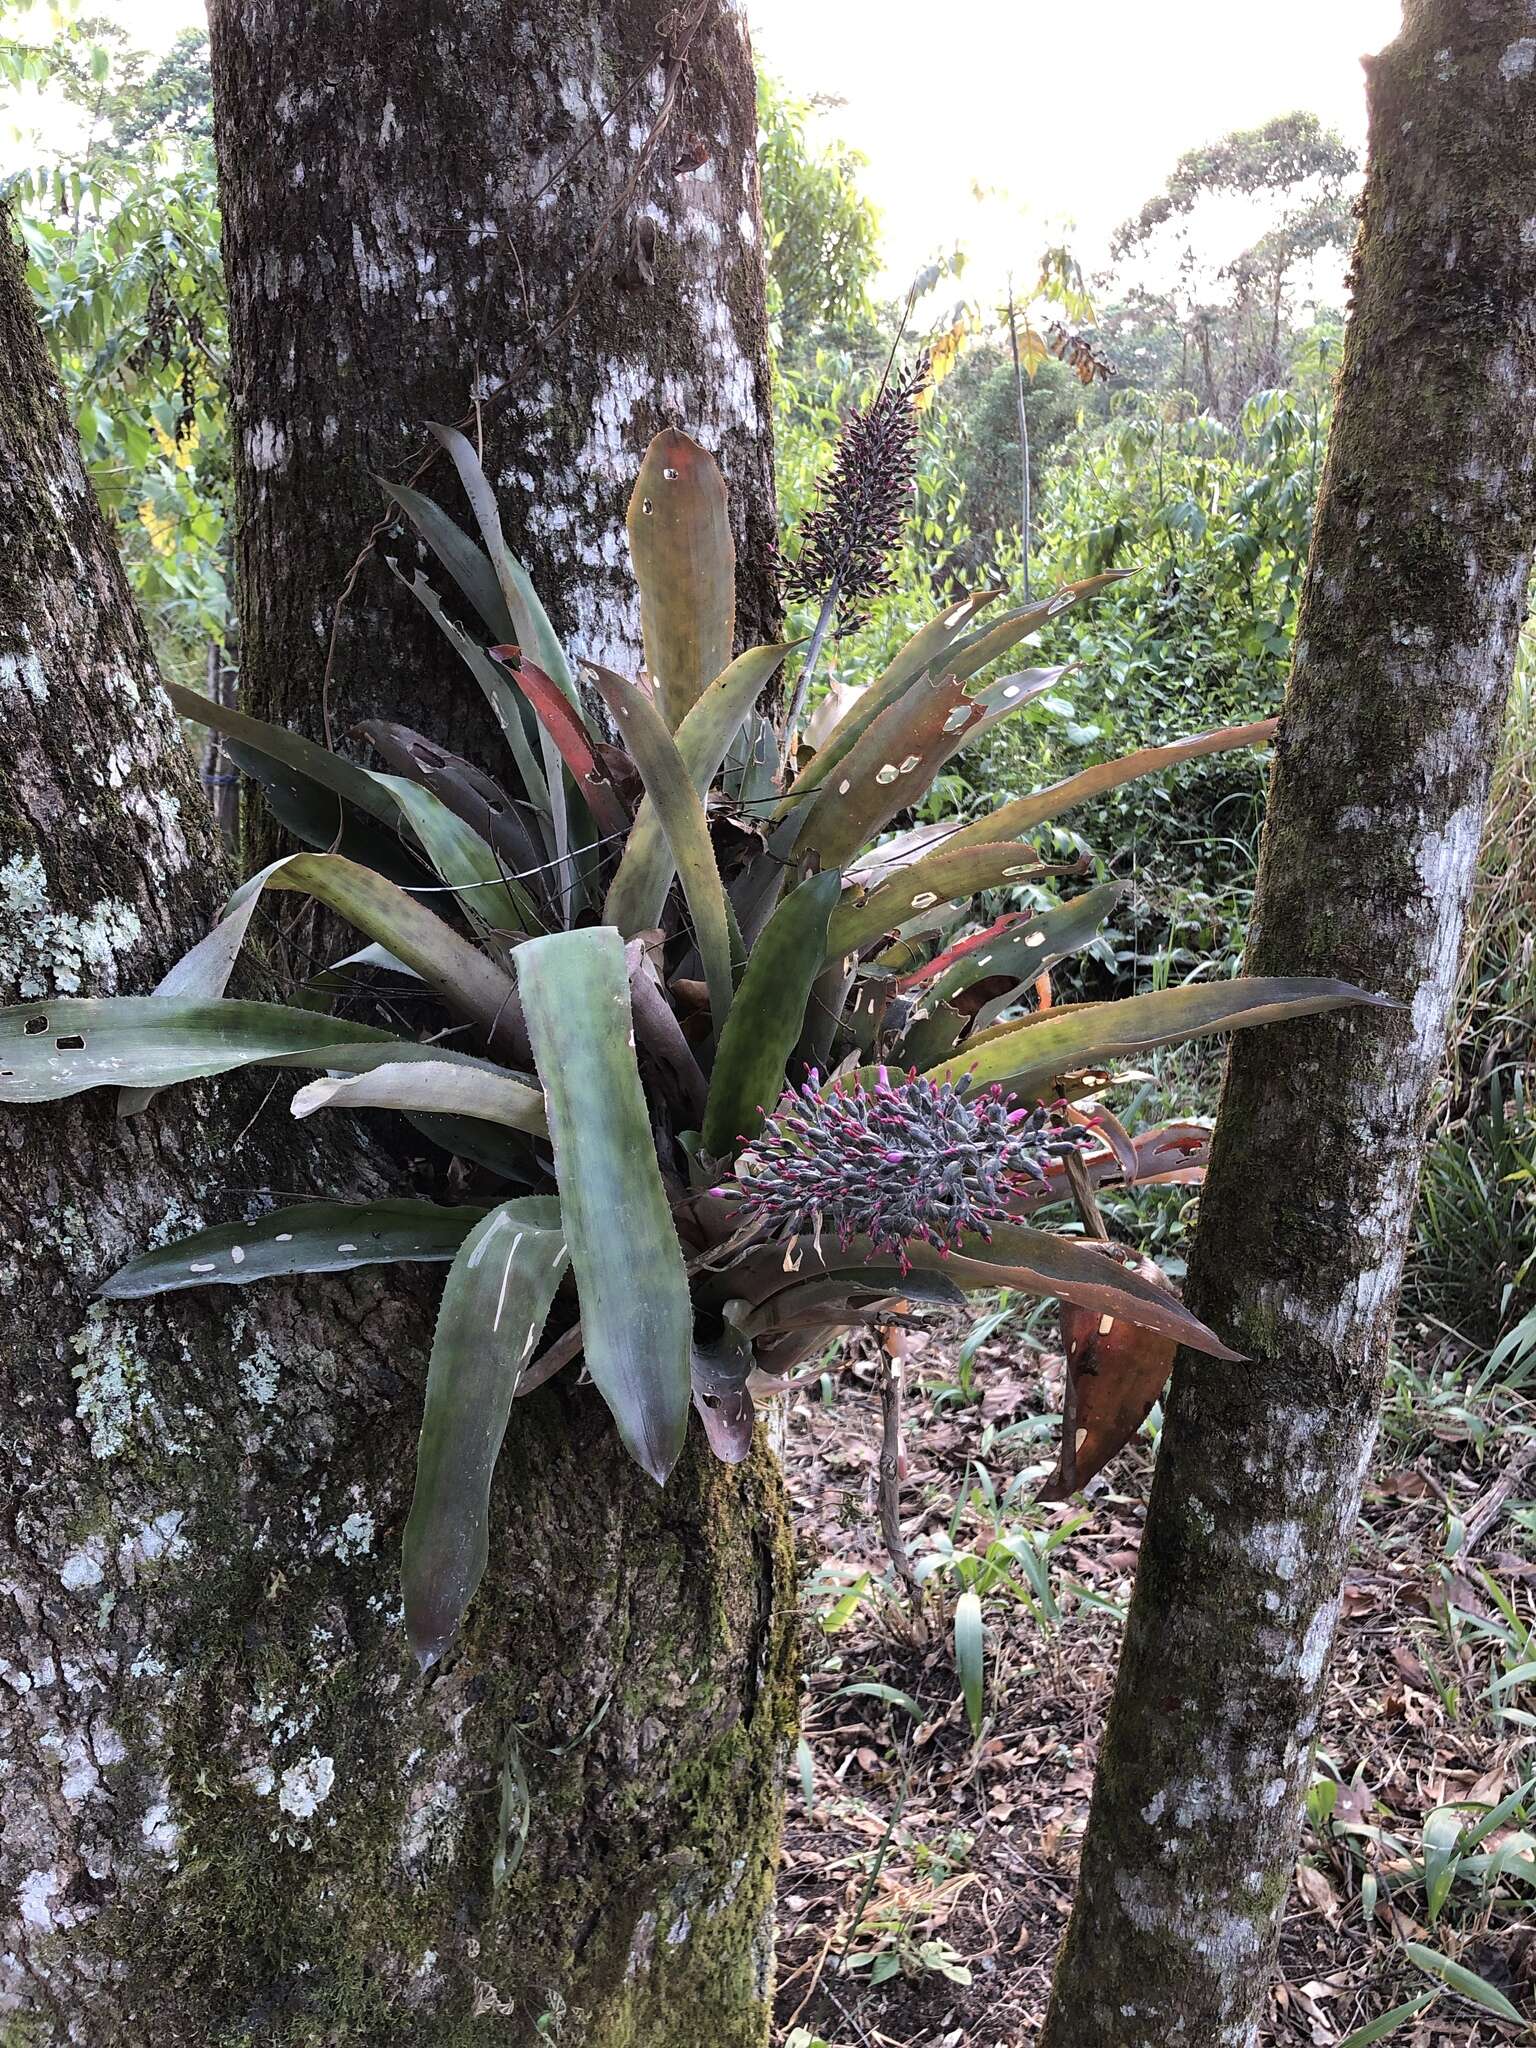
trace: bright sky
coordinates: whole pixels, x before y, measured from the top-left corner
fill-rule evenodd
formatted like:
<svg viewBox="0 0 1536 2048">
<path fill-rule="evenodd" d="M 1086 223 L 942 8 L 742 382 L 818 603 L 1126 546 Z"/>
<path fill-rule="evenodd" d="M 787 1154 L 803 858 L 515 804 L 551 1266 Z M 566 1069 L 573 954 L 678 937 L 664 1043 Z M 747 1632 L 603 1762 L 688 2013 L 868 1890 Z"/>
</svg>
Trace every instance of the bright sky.
<svg viewBox="0 0 1536 2048">
<path fill-rule="evenodd" d="M 759 59 L 799 95 L 834 94 L 846 103 L 822 117 L 825 134 L 841 136 L 870 159 L 864 186 L 882 210 L 890 282 L 898 288 L 942 249 L 964 240 L 973 257 L 967 284 L 991 291 L 1010 267 L 1030 279 L 1052 229 L 1076 223 L 1069 238 L 1086 270 L 1099 267 L 1114 228 L 1158 188 L 1184 150 L 1299 107 L 1313 112 L 1359 148 L 1366 134 L 1361 58 L 1395 36 L 1401 19 L 1400 0 L 1289 0 L 1279 9 L 1244 0 L 946 0 L 904 0 L 747 0 Z M 980 208 L 971 194 L 975 184 L 1005 190 L 1009 198 Z"/>
<path fill-rule="evenodd" d="M 1086 270 L 1102 263 L 1112 229 L 1161 185 L 1179 154 L 1191 147 L 1299 107 L 1313 111 L 1357 146 L 1365 140 L 1362 54 L 1378 49 L 1397 31 L 1400 0 L 1289 0 L 1280 10 L 1240 0 L 945 0 L 746 0 L 759 56 L 798 96 L 832 95 L 845 103 L 820 118 L 826 136 L 838 135 L 868 156 L 865 186 L 882 211 L 889 282 L 898 291 L 932 257 L 962 240 L 972 256 L 967 289 L 997 291 L 1008 268 L 1030 278 L 1041 248 L 1064 228 Z M 164 48 L 181 27 L 203 20 L 201 0 L 119 0 L 114 10 L 145 47 Z M 1002 195 L 980 206 L 972 194 L 976 184 Z"/>
</svg>

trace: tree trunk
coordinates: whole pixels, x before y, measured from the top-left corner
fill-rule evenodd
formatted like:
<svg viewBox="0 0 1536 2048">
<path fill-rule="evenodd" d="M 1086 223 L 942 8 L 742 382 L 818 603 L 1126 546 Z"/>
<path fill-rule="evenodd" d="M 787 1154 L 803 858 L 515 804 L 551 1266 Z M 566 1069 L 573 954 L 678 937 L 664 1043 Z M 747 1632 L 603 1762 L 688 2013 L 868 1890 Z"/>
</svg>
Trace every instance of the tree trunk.
<svg viewBox="0 0 1536 2048">
<path fill-rule="evenodd" d="M 424 1680 L 404 1644 L 397 1574 L 434 1295 L 406 1270 L 107 1308 L 90 1287 L 132 1251 L 297 1192 L 374 1193 L 384 1170 L 353 1132 L 292 1136 L 260 1085 L 174 1090 L 127 1126 L 104 1097 L 6 1117 L 6 1460 L 19 1496 L 0 1533 L 7 1821 L 0 1853 L 0 2014 L 22 2015 L 29 2043 L 485 2044 L 547 2038 L 594 2048 L 758 2048 L 767 2038 L 773 1880 L 785 1744 L 793 1713 L 791 1558 L 772 1458 L 720 1468 L 694 1439 L 665 1491 L 627 1465 L 597 1397 L 558 1381 L 519 1408 L 498 1473 L 493 1556 L 458 1654 Z M 376 510 L 363 466 L 398 461 L 423 412 L 463 413 L 470 347 L 431 396 L 428 360 L 501 305 L 544 291 L 525 235 L 504 281 L 425 342 L 411 333 L 467 247 L 523 216 L 488 181 L 530 178 L 518 140 L 620 68 L 595 11 L 543 44 L 570 65 L 563 82 L 540 69 L 528 23 L 493 32 L 419 10 L 310 10 L 305 51 L 286 50 L 290 10 L 222 8 L 215 22 L 226 165 L 233 90 L 261 128 L 229 197 L 241 449 L 238 476 L 246 701 L 267 717 L 316 706 L 324 652 L 312 615 L 334 593 Z M 223 880 L 203 805 L 80 468 L 13 260 L 0 281 L 0 342 L 22 372 L 0 392 L 0 674 L 15 772 L 0 809 L 0 996 L 143 989 L 215 914 Z M 718 86 L 704 115 L 679 111 L 716 149 L 700 175 L 634 201 L 661 236 L 631 345 L 611 333 L 589 440 L 529 439 L 543 522 L 514 533 L 548 586 L 562 530 L 572 537 L 556 604 L 589 651 L 628 645 L 628 611 L 602 609 L 623 558 L 612 515 L 651 424 L 669 409 L 726 447 L 744 520 L 743 631 L 763 630 L 762 536 L 771 513 L 766 432 L 749 448 L 749 407 L 764 400 L 759 301 L 740 311 L 681 275 L 679 251 L 753 227 L 747 52 L 733 16 L 693 38 L 692 77 Z M 370 562 L 336 719 L 389 710 L 458 741 L 468 699 Z M 656 112 L 653 61 L 553 207 L 571 234 Z M 472 115 L 482 136 L 473 209 L 452 189 L 360 183 L 411 117 L 417 182 L 461 159 Z M 575 403 L 598 341 L 590 302 L 535 375 Z M 291 218 L 304 164 L 317 182 L 303 247 L 259 243 L 258 168 Z M 282 57 L 304 146 L 277 147 Z M 612 252 L 584 290 L 614 313 Z M 740 181 L 728 217 L 703 196 L 726 172 Z M 446 693 L 440 722 L 421 713 L 422 685 Z M 668 128 L 658 177 L 688 152 Z M 344 263 L 318 239 L 334 213 Z M 344 108 L 353 154 L 327 132 Z"/>
<path fill-rule="evenodd" d="M 1247 971 L 1338 974 L 1398 998 L 1401 1009 L 1350 1012 L 1251 1034 L 1234 1042 L 1192 1266 L 1192 1305 L 1253 1361 L 1238 1369 L 1182 1354 L 1174 1375 L 1114 1703 L 1105 1734 L 1077 1901 L 1043 2038 L 1044 2048 L 1229 2047 L 1254 2041 L 1294 1859 L 1347 1554 L 1362 1492 L 1420 1162 L 1426 1103 L 1442 1050 L 1489 777 L 1526 599 L 1533 529 L 1536 247 L 1527 229 L 1536 174 L 1536 52 L 1527 0 L 1407 0 L 1403 35 L 1369 67 L 1370 163 L 1338 400 L 1272 781 Z"/>
<path fill-rule="evenodd" d="M 387 504 L 372 474 L 415 475 L 429 419 L 469 421 L 503 505 L 507 532 L 573 652 L 637 670 L 638 616 L 623 525 L 629 491 L 651 432 L 675 419 L 719 453 L 737 525 L 739 630 L 756 640 L 777 627 L 769 542 L 775 527 L 751 58 L 740 16 L 713 0 L 617 6 L 610 0 L 512 0 L 451 8 L 338 0 L 299 11 L 271 0 L 215 0 L 212 58 L 231 328 L 243 696 L 248 710 L 319 733 L 333 623 L 329 713 L 338 740 L 358 716 L 394 717 L 495 764 L 503 749 L 460 662 L 379 556 L 414 557 L 408 532 L 378 532 Z M 486 1587 L 469 1633 L 477 1685 L 498 1665 L 501 1730 L 533 1717 L 521 1743 L 533 1798 L 528 1849 L 500 1925 L 551 1930 L 518 1969 L 503 1959 L 487 1981 L 514 1988 L 525 2025 L 545 1997 L 589 2014 L 583 2041 L 625 2025 L 657 2043 L 762 2039 L 792 1616 L 782 1511 L 768 1465 L 742 1486 L 700 1461 L 659 1502 L 596 1404 L 571 1445 L 572 1396 L 561 1389 L 553 1415 L 508 1449 L 530 1461 L 510 1496 L 524 1502 L 514 1583 L 544 1587 L 545 1605 Z M 422 482 L 471 524 L 449 464 L 437 462 Z M 489 1827 L 496 1785 L 481 1756 L 465 1789 Z M 602 1716 L 581 1757 L 556 1765 L 543 1758 Z"/>
<path fill-rule="evenodd" d="M 744 24 L 729 0 L 482 0 L 446 7 L 438 0 L 212 0 L 210 22 L 231 343 L 243 690 L 246 707 L 319 736 L 330 635 L 329 713 L 337 737 L 361 716 L 395 716 L 493 764 L 500 752 L 490 718 L 437 629 L 380 558 L 416 559 L 410 533 L 380 529 L 390 509 L 374 475 L 409 481 L 431 448 L 426 421 L 462 422 L 482 442 L 508 536 L 572 652 L 633 674 L 640 668 L 638 610 L 624 534 L 624 508 L 648 438 L 665 424 L 683 425 L 717 455 L 729 485 L 738 545 L 738 631 L 746 643 L 776 636 L 772 543 L 776 534 L 752 68 Z M 424 485 L 471 524 L 448 462 L 436 459 Z"/>
</svg>

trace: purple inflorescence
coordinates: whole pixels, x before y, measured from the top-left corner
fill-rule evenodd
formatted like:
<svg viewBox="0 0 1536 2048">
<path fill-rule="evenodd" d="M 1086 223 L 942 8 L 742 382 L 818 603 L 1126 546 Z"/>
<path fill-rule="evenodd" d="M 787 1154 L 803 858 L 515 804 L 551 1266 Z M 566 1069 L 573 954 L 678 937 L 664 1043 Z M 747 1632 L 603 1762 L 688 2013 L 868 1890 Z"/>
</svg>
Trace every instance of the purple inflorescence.
<svg viewBox="0 0 1536 2048">
<path fill-rule="evenodd" d="M 1012 1203 L 1028 1185 L 1046 1182 L 1048 1162 L 1090 1138 L 1044 1106 L 1022 1108 L 997 1085 L 975 1091 L 967 1080 L 937 1083 L 915 1073 L 892 1080 L 882 1067 L 875 1085 L 822 1089 L 813 1071 L 798 1090 L 788 1090 L 738 1161 L 734 1182 L 717 1191 L 739 1197 L 747 1217 L 775 1235 L 830 1232 L 844 1249 L 858 1236 L 897 1256 L 906 1271 L 908 1245 L 916 1239 L 947 1252 L 971 1232 L 990 1239 L 990 1222 L 1008 1217 Z"/>
</svg>

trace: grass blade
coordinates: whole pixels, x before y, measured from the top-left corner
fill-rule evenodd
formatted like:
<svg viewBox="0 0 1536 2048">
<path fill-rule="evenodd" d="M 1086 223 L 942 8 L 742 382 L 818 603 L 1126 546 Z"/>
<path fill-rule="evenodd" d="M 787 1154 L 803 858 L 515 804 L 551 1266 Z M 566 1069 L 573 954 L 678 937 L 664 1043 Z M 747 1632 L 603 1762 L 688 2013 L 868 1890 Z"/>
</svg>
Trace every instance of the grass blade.
<svg viewBox="0 0 1536 2048">
<path fill-rule="evenodd" d="M 1405 1954 L 1422 1969 L 1439 1978 L 1457 1994 L 1481 2006 L 1501 2019 L 1529 2033 L 1530 2023 L 1503 1993 L 1485 1979 L 1464 1965 L 1420 1943 L 1406 1942 L 1402 1945 Z"/>
<path fill-rule="evenodd" d="M 1427 1991 L 1381 2015 L 1352 2032 L 1338 2044 L 1338 2048 L 1370 2048 L 1370 2044 L 1386 2039 L 1410 2020 L 1433 2004 L 1440 1995 L 1437 1991 Z"/>
<path fill-rule="evenodd" d="M 954 1623 L 954 1642 L 956 1665 L 969 1724 L 973 1737 L 980 1738 L 984 1696 L 984 1623 L 980 1599 L 974 1591 L 966 1590 L 957 1601 Z"/>
</svg>

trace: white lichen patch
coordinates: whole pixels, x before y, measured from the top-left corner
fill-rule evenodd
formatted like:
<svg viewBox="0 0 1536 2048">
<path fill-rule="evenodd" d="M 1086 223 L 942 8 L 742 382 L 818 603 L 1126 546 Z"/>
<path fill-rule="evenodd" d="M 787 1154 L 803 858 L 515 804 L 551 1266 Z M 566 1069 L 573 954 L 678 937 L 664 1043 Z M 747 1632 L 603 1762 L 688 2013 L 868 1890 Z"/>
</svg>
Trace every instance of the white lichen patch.
<svg viewBox="0 0 1536 2048">
<path fill-rule="evenodd" d="M 365 1511 L 355 1511 L 347 1516 L 335 1534 L 332 1545 L 337 1558 L 343 1562 L 371 1553 L 373 1545 L 375 1526 L 372 1514 Z"/>
<path fill-rule="evenodd" d="M 48 681 L 40 659 L 34 647 L 28 646 L 21 651 L 0 654 L 0 698 L 25 695 L 41 705 L 48 698 Z"/>
<path fill-rule="evenodd" d="M 279 1379 L 279 1359 L 269 1339 L 261 1337 L 251 1351 L 237 1362 L 237 1371 L 241 1388 L 246 1400 L 256 1407 L 265 1408 L 272 1404 L 277 1395 Z"/>
<path fill-rule="evenodd" d="M 100 1538 L 93 1537 L 67 1556 L 59 1570 L 60 1583 L 69 1591 L 78 1592 L 90 1590 L 101 1584 L 104 1576 L 104 1546 Z"/>
<path fill-rule="evenodd" d="M 105 1303 L 96 1303 L 89 1309 L 85 1322 L 70 1341 L 78 1362 L 71 1369 L 77 1385 L 76 1414 L 89 1431 L 92 1456 L 103 1460 L 119 1455 L 142 1417 L 153 1408 L 147 1367 L 134 1326 Z"/>
<path fill-rule="evenodd" d="M 83 917 L 56 910 L 50 903 L 47 875 L 38 855 L 12 855 L 0 869 L 0 982 L 15 987 L 22 1000 L 80 993 L 88 980 L 91 993 L 112 994 L 118 985 L 118 957 L 132 948 L 142 934 L 142 921 L 133 906 L 116 899 L 101 899 Z"/>
<path fill-rule="evenodd" d="M 333 1790 L 335 1780 L 334 1759 L 312 1750 L 307 1757 L 285 1768 L 282 1772 L 277 1795 L 280 1808 L 296 1820 L 310 1819 Z"/>
</svg>

